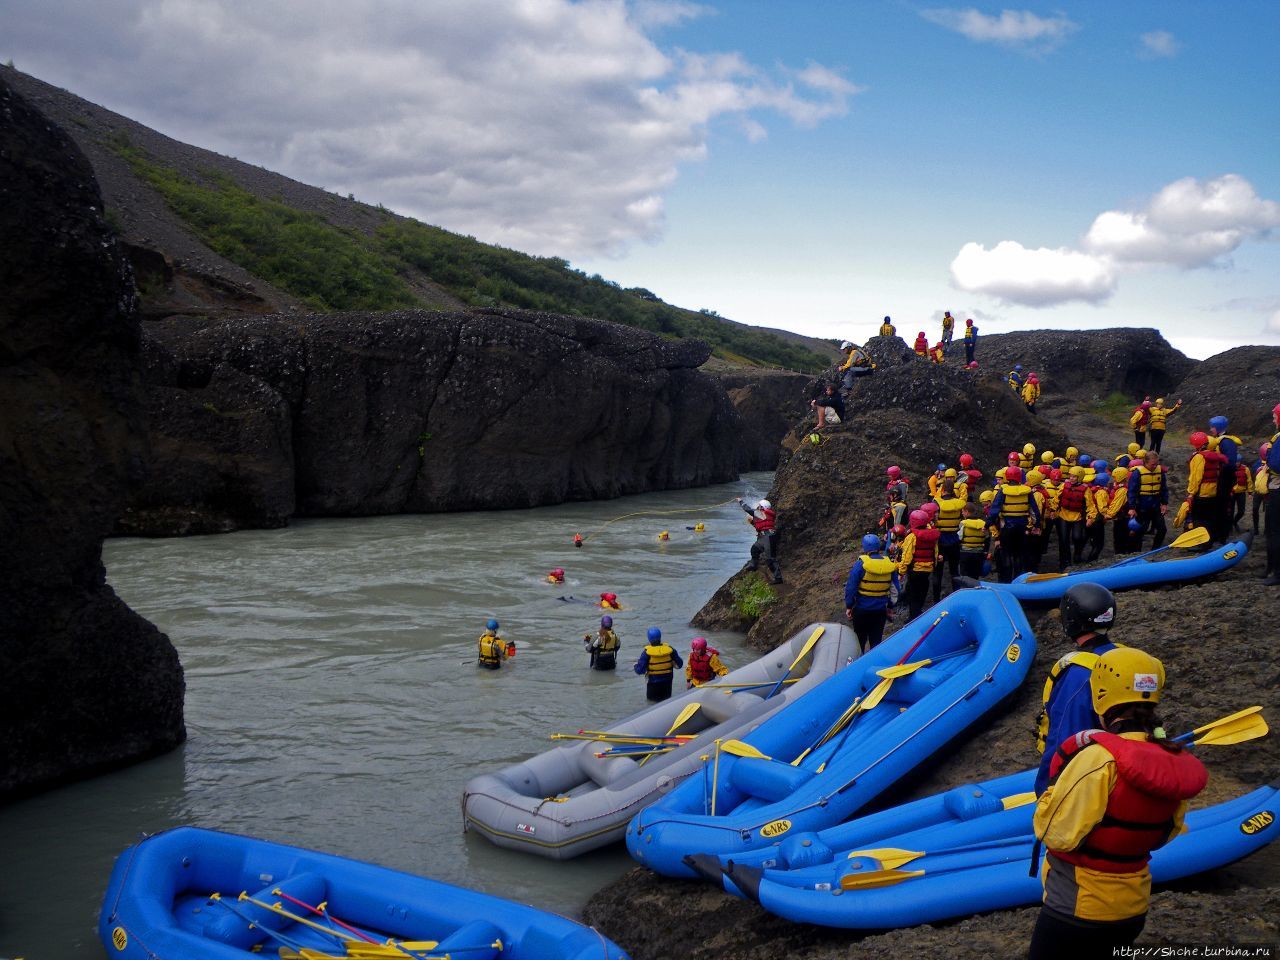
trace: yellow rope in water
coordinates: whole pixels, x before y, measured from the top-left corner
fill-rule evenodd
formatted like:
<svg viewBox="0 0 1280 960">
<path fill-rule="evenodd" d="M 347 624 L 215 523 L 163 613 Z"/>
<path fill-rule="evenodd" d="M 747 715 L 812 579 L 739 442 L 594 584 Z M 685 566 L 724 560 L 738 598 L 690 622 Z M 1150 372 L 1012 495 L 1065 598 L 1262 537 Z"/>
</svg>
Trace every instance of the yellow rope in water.
<svg viewBox="0 0 1280 960">
<path fill-rule="evenodd" d="M 666 510 L 649 510 L 630 513 L 609 520 L 582 537 L 584 541 L 600 532 L 612 523 L 631 518 L 645 516 L 655 516 L 690 513 L 698 513 L 718 508 L 736 502 L 736 497 L 720 503 L 695 507 Z"/>
</svg>

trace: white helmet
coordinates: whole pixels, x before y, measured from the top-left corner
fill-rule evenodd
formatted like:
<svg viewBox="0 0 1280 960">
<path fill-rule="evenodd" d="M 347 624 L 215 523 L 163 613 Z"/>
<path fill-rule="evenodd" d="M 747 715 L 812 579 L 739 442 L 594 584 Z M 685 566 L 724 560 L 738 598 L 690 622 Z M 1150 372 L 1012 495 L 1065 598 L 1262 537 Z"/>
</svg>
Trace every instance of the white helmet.
<svg viewBox="0 0 1280 960">
<path fill-rule="evenodd" d="M 768 499 L 763 499 L 759 501 L 757 506 L 761 509 L 770 509 L 773 507 Z"/>
<path fill-rule="evenodd" d="M 850 350 L 854 348 L 854 344 L 846 340 L 841 342 L 840 349 L 842 351 L 846 351 Z"/>
</svg>

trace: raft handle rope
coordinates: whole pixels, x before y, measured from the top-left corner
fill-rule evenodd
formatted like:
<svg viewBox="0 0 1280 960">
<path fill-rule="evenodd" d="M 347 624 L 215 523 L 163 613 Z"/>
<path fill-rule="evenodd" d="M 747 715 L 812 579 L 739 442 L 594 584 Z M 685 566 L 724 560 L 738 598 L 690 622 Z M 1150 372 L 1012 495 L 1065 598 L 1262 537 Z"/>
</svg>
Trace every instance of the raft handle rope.
<svg viewBox="0 0 1280 960">
<path fill-rule="evenodd" d="M 647 510 L 634 512 L 610 519 L 597 527 L 590 532 L 582 536 L 583 542 L 601 532 L 609 525 L 622 520 L 644 516 L 655 516 L 696 513 L 713 510 L 736 502 L 740 499 L 736 497 L 723 502 L 715 504 L 695 507 L 666 510 Z"/>
</svg>

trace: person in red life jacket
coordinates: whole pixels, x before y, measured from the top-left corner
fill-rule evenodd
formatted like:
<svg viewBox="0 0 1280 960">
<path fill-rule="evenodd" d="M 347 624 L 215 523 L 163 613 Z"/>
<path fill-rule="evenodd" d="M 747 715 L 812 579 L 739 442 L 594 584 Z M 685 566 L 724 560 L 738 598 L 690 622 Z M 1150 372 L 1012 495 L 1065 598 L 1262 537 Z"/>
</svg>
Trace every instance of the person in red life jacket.
<svg viewBox="0 0 1280 960">
<path fill-rule="evenodd" d="M 921 357 L 927 356 L 929 349 L 928 341 L 924 331 L 920 331 L 913 345 L 914 352 Z"/>
<path fill-rule="evenodd" d="M 1033 496 L 1031 488 L 1023 483 L 1023 473 L 1019 466 L 1009 466 L 1005 473 L 1005 482 L 998 490 L 989 510 L 989 517 L 994 522 L 998 521 L 1000 552 L 1004 558 L 1002 582 L 1008 582 L 1023 571 L 1025 560 L 1025 539 L 1028 528 L 1039 524 L 1039 509 Z"/>
<path fill-rule="evenodd" d="M 905 524 L 900 523 L 894 525 L 891 530 L 886 549 L 888 558 L 898 563 L 900 559 L 902 543 L 906 538 L 909 531 Z"/>
<path fill-rule="evenodd" d="M 909 480 L 905 475 L 900 467 L 896 465 L 892 465 L 886 468 L 886 475 L 888 479 L 886 490 L 890 491 L 895 488 L 898 490 L 899 496 L 898 498 L 905 501 L 909 490 Z"/>
<path fill-rule="evenodd" d="M 547 582 L 553 584 L 564 584 L 566 579 L 564 568 L 556 568 L 549 572 L 546 578 Z"/>
<path fill-rule="evenodd" d="M 1145 446 L 1146 438 L 1150 421 L 1150 412 L 1151 404 L 1150 400 L 1146 399 L 1134 409 L 1129 421 L 1130 425 L 1134 432 L 1134 441 L 1140 448 Z"/>
<path fill-rule="evenodd" d="M 575 534 L 573 540 L 573 544 L 575 548 L 582 548 L 584 544 L 584 538 L 579 534 Z"/>
<path fill-rule="evenodd" d="M 621 643 L 613 629 L 612 616 L 606 615 L 601 618 L 598 634 L 584 636 L 584 645 L 590 656 L 590 668 L 598 670 L 614 670 L 616 666 L 616 657 Z"/>
<path fill-rule="evenodd" d="M 1088 484 L 1083 482 L 1084 469 L 1077 464 L 1069 469 L 1060 489 L 1058 510 L 1059 526 L 1059 572 L 1066 570 L 1071 563 L 1081 563 L 1086 537 Z"/>
<path fill-rule="evenodd" d="M 924 510 L 914 510 L 909 516 L 909 531 L 903 543 L 898 567 L 900 576 L 906 576 L 905 592 L 909 618 L 914 619 L 923 611 L 929 588 L 933 569 L 938 561 L 938 546 L 939 532 L 929 526 L 929 516 Z"/>
<path fill-rule="evenodd" d="M 1159 660 L 1139 650 L 1121 647 L 1104 653 L 1094 665 L 1089 682 L 1093 706 L 1103 729 L 1079 732 L 1057 747 L 1050 767 L 1050 785 L 1039 798 L 1033 820 L 1034 834 L 1047 852 L 1042 872 L 1043 902 L 1028 952 L 1030 960 L 1109 958 L 1119 955 L 1115 948 L 1132 944 L 1145 926 L 1151 891 L 1150 853 L 1183 832 L 1187 803 L 1204 789 L 1209 776 L 1198 758 L 1166 739 L 1155 712 L 1165 683 L 1165 669 Z"/>
<path fill-rule="evenodd" d="M 726 675 L 730 671 L 720 660 L 719 651 L 708 646 L 706 639 L 702 637 L 696 637 L 692 640 L 688 662 L 685 667 L 687 688 L 696 687 L 708 682 L 714 678 Z"/>
<path fill-rule="evenodd" d="M 649 627 L 647 634 L 647 644 L 633 668 L 635 673 L 646 677 L 646 698 L 651 701 L 660 702 L 670 698 L 672 691 L 672 680 L 675 668 L 684 666 L 683 660 L 675 649 L 663 641 L 660 629 L 656 627 Z"/>
<path fill-rule="evenodd" d="M 1266 462 L 1271 446 L 1270 442 L 1264 442 L 1259 448 L 1257 460 L 1251 466 L 1252 525 L 1252 530 L 1255 535 L 1260 532 L 1260 512 L 1265 503 L 1266 498 L 1267 470 Z"/>
<path fill-rule="evenodd" d="M 1101 655 L 1117 647 L 1109 640 L 1109 632 L 1115 624 L 1116 602 L 1111 592 L 1098 583 L 1078 583 L 1064 593 L 1059 606 L 1061 627 L 1072 648 L 1051 667 L 1042 691 L 1042 707 L 1036 723 L 1037 749 L 1042 755 L 1034 786 L 1037 795 L 1042 794 L 1048 784 L 1054 751 L 1051 747 L 1082 731 L 1096 728 L 1100 722 L 1093 709 L 1090 682 L 1093 667 Z"/>
<path fill-rule="evenodd" d="M 942 364 L 945 360 L 945 349 L 942 343 L 938 341 L 929 351 L 929 356 L 933 363 L 938 364 Z"/>
<path fill-rule="evenodd" d="M 766 564 L 772 583 L 779 584 L 784 582 L 777 555 L 778 539 L 778 532 L 776 528 L 776 514 L 769 500 L 763 499 L 758 502 L 755 507 L 749 507 L 740 496 L 737 501 L 749 517 L 749 522 L 757 532 L 757 538 L 750 550 L 751 560 L 746 569 L 752 571 L 757 570 L 762 558 Z"/>
<path fill-rule="evenodd" d="M 1129 475 L 1127 497 L 1129 505 L 1129 517 L 1137 521 L 1139 527 L 1134 533 L 1131 544 L 1136 552 L 1142 550 L 1142 540 L 1149 529 L 1153 534 L 1152 549 L 1158 549 L 1163 543 L 1167 533 L 1166 519 L 1168 499 L 1168 488 L 1165 468 L 1159 464 L 1160 455 L 1152 451 L 1147 451 L 1141 465 L 1131 470 Z"/>
<path fill-rule="evenodd" d="M 1252 487 L 1252 472 L 1242 456 L 1237 462 L 1232 494 L 1234 509 L 1232 521 L 1232 532 L 1240 533 L 1240 521 L 1246 513 L 1249 492 Z"/>
<path fill-rule="evenodd" d="M 1188 462 L 1189 472 L 1187 492 L 1189 526 L 1204 527 L 1213 532 L 1216 526 L 1218 503 L 1217 495 L 1218 483 L 1228 481 L 1223 472 L 1226 458 L 1218 451 L 1209 448 L 1209 438 L 1203 431 L 1196 431 L 1190 435 L 1189 442 L 1194 452 Z"/>
<path fill-rule="evenodd" d="M 607 592 L 599 595 L 600 599 L 599 604 L 602 608 L 613 610 L 622 610 L 621 605 L 616 594 L 611 592 Z"/>
<path fill-rule="evenodd" d="M 899 590 L 898 564 L 883 555 L 879 538 L 873 534 L 866 534 L 862 539 L 863 554 L 852 565 L 844 593 L 846 619 L 850 620 L 863 654 L 881 642 L 890 607 L 896 602 Z"/>
<path fill-rule="evenodd" d="M 1233 477 L 1240 457 L 1241 439 L 1226 432 L 1228 428 L 1228 418 L 1219 415 L 1210 418 L 1207 434 L 1212 438 L 1217 438 L 1216 448 L 1225 458 L 1224 469 L 1228 478 Z M 1214 543 L 1226 543 L 1230 537 L 1233 524 L 1232 482 L 1219 483 L 1217 494 L 1217 502 L 1218 508 L 1216 525 L 1211 527 L 1212 539 Z"/>
</svg>

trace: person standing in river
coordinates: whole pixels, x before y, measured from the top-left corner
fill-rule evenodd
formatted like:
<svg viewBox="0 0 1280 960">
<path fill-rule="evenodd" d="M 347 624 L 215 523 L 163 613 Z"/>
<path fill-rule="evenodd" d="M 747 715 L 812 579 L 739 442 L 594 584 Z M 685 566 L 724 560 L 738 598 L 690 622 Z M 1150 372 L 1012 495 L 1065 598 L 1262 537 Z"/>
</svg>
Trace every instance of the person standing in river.
<svg viewBox="0 0 1280 960">
<path fill-rule="evenodd" d="M 678 652 L 663 640 L 661 630 L 656 627 L 649 627 L 647 635 L 647 643 L 634 667 L 635 673 L 646 678 L 646 699 L 655 702 L 660 702 L 670 698 L 672 691 L 672 681 L 675 668 L 685 666 Z"/>
</svg>

